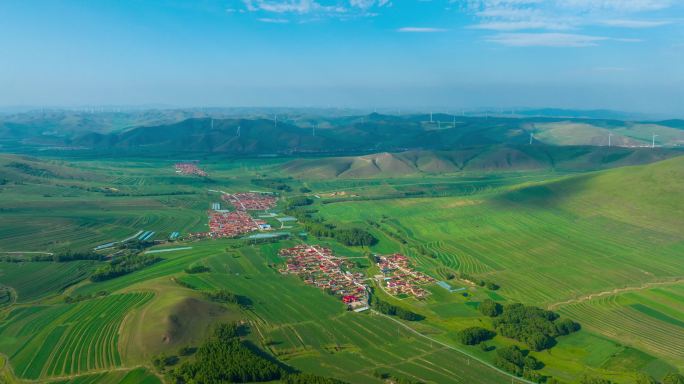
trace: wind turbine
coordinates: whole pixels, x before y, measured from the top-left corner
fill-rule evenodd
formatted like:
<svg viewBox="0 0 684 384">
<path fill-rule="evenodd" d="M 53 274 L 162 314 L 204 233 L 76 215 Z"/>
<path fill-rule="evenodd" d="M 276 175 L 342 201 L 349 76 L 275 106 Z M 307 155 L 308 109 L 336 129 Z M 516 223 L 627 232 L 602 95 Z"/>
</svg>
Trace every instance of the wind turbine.
<svg viewBox="0 0 684 384">
<path fill-rule="evenodd" d="M 240 135 L 241 131 L 240 133 L 241 128 L 242 127 L 238 126 L 236 132 L 236 137 L 240 137 Z"/>
<path fill-rule="evenodd" d="M 431 110 L 430 115 L 430 123 L 433 123 L 433 114 Z"/>
<path fill-rule="evenodd" d="M 659 136 L 655 134 L 654 134 L 652 136 L 652 148 L 656 147 L 655 146 L 655 138 Z"/>
<path fill-rule="evenodd" d="M 611 145 L 611 138 L 613 134 L 611 133 L 609 133 L 608 138 L 608 146 L 610 149 Z"/>
<path fill-rule="evenodd" d="M 530 133 L 530 137 L 529 144 L 531 145 L 533 141 L 534 137 L 534 136 L 533 132 Z"/>
<path fill-rule="evenodd" d="M 277 114 L 274 114 L 274 128 L 277 128 Z"/>
</svg>

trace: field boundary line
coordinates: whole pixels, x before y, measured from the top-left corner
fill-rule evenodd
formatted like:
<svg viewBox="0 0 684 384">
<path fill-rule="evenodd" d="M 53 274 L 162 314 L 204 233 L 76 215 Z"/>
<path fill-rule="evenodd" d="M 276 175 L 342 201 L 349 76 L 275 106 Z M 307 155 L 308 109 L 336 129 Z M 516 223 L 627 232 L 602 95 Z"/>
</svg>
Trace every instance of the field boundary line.
<svg viewBox="0 0 684 384">
<path fill-rule="evenodd" d="M 54 255 L 54 253 L 50 252 L 30 251 L 2 251 L 0 253 L 9 254 L 37 254 Z"/>
<path fill-rule="evenodd" d="M 371 308 L 371 313 L 384 317 L 400 325 L 411 332 L 449 349 L 456 351 L 504 375 L 516 381 L 528 384 L 536 384 L 532 382 L 520 377 L 518 377 L 508 372 L 504 371 L 489 363 L 467 352 L 441 341 L 425 335 L 400 321 L 391 317 L 391 316 L 383 314 L 372 309 Z"/>
<path fill-rule="evenodd" d="M 684 277 L 676 277 L 667 281 L 648 282 L 638 286 L 620 288 L 616 288 L 611 290 L 585 295 L 578 298 L 568 300 L 551 304 L 546 307 L 550 310 L 552 310 L 563 306 L 582 303 L 599 297 L 617 295 L 622 293 L 642 290 L 663 285 L 673 285 L 684 281 Z"/>
</svg>

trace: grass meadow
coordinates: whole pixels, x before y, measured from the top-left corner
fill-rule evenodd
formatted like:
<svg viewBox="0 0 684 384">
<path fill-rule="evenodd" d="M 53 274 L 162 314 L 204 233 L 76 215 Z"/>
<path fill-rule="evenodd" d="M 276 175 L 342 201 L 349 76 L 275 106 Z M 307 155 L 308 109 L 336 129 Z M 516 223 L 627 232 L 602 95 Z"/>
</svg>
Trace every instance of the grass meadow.
<svg viewBox="0 0 684 384">
<path fill-rule="evenodd" d="M 398 322 L 376 314 L 347 312 L 338 300 L 292 276 L 280 275 L 278 249 L 300 241 L 295 239 L 256 246 L 237 245 L 235 240 L 188 241 L 154 247 L 160 249 L 182 246 L 192 248 L 158 254 L 164 260 L 135 272 L 95 284 L 86 278 L 97 262 L 0 263 L 0 282 L 5 292 L 0 315 L 0 348 L 18 379 L 88 383 L 158 383 L 149 368 L 151 357 L 185 346 L 199 345 L 217 321 L 246 320 L 250 327 L 249 339 L 285 363 L 301 370 L 354 382 L 380 383 L 376 369 L 426 383 L 507 383 L 511 378 L 479 361 L 491 362 L 495 353 L 458 344 L 458 332 L 466 327 L 491 325 L 476 309 L 486 297 L 502 302 L 516 301 L 551 308 L 582 323 L 583 331 L 559 339 L 556 348 L 532 354 L 546 364 L 542 372 L 572 384 L 586 371 L 620 383 L 632 383 L 636 369 L 658 377 L 684 366 L 679 337 L 684 331 L 684 292 L 679 279 L 684 275 L 681 200 L 663 200 L 658 196 L 681 196 L 684 164 L 681 159 L 590 174 L 519 173 L 348 180 L 289 179 L 279 171 L 277 159 L 206 162 L 209 179 L 175 175 L 172 160 L 34 160 L 0 157 L 0 176 L 13 180 L 0 189 L 0 252 L 80 250 L 129 237 L 140 230 L 155 231 L 158 240 L 175 231 L 186 233 L 206 230 L 206 210 L 220 198 L 212 190 L 237 191 L 268 189 L 254 179 L 278 178 L 293 188 L 286 196 L 300 194 L 300 187 L 312 188 L 318 215 L 339 226 L 359 226 L 369 229 L 380 241 L 370 249 L 344 246 L 332 240 L 310 238 L 306 241 L 331 246 L 337 254 L 360 257 L 371 251 L 380 253 L 401 252 L 409 255 L 417 268 L 443 281 L 460 272 L 501 285 L 501 290 L 491 291 L 454 278 L 449 285 L 466 290 L 455 294 L 435 285 L 427 288 L 432 294 L 424 301 L 379 296 L 426 316 L 424 322 Z M 250 298 L 253 304 L 247 309 L 207 302 L 201 291 L 222 288 Z M 109 295 L 67 305 L 62 296 L 93 295 L 103 290 Z M 24 161 L 34 170 L 24 175 L 3 163 Z M 183 270 L 198 263 L 209 267 L 211 272 L 189 275 Z M 491 343 L 495 348 L 516 343 L 498 335 Z M 368 275 L 378 272 L 363 259 Z M 186 289 L 177 282 L 190 283 L 199 290 Z"/>
</svg>

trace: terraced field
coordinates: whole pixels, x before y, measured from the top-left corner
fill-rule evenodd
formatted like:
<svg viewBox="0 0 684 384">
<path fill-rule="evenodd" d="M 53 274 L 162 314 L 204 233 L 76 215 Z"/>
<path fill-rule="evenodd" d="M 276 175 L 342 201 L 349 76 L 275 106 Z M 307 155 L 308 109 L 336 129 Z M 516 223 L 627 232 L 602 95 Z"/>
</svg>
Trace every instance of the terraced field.
<svg viewBox="0 0 684 384">
<path fill-rule="evenodd" d="M 634 185 L 645 185 L 646 179 L 662 178 L 663 196 L 675 196 L 684 188 L 677 174 L 684 168 L 683 157 L 652 165 L 613 170 L 577 179 L 534 185 L 510 192 L 479 195 L 475 198 L 422 198 L 327 204 L 321 207 L 322 215 L 331 221 L 361 223 L 381 217 L 398 227 L 409 240 L 432 249 L 444 265 L 453 268 L 458 261 L 458 270 L 499 283 L 505 296 L 518 301 L 539 305 L 550 304 L 605 290 L 684 276 L 684 267 L 677 255 L 684 253 L 684 241 L 677 229 L 684 226 L 682 206 L 673 200 L 654 202 L 655 197 L 643 191 L 623 192 Z M 592 210 L 592 204 L 600 205 Z"/>
<path fill-rule="evenodd" d="M 647 166 L 619 169 L 549 183 L 533 184 L 502 193 L 484 194 L 469 198 L 404 199 L 363 202 L 326 204 L 321 207 L 322 215 L 329 220 L 361 224 L 366 221 L 380 218 L 413 244 L 423 244 L 435 255 L 435 259 L 409 253 L 418 265 L 442 278 L 444 273 L 435 263 L 497 283 L 503 288 L 495 296 L 536 305 L 547 305 L 580 322 L 590 331 L 658 357 L 680 369 L 684 363 L 681 320 L 683 316 L 681 287 L 657 288 L 635 292 L 630 289 L 681 279 L 684 273 L 680 255 L 684 253 L 682 204 L 673 196 L 681 196 L 684 159 L 679 158 Z M 605 295 L 574 304 L 566 302 L 605 292 L 625 290 L 621 295 Z M 566 362 L 573 359 L 571 349 L 563 346 L 557 351 L 565 356 Z M 657 185 L 658 193 L 637 186 Z M 443 313 L 445 308 L 438 306 L 430 309 Z M 668 296 L 658 298 L 653 292 Z M 640 359 L 649 362 L 653 357 Z"/>
<path fill-rule="evenodd" d="M 670 361 L 680 367 L 684 367 L 684 349 L 680 347 L 684 344 L 684 284 L 664 285 L 652 288 L 616 294 L 611 294 L 579 302 L 561 306 L 558 310 L 563 314 L 578 319 L 582 319 L 582 324 L 587 328 L 611 337 L 624 343 L 647 351 Z"/>
<path fill-rule="evenodd" d="M 457 259 L 459 270 L 492 280 L 501 285 L 506 296 L 519 301 L 540 304 L 551 303 L 628 284 L 638 284 L 652 280 L 656 277 L 669 278 L 684 274 L 684 269 L 675 256 L 684 246 L 678 236 L 640 228 L 603 217 L 583 217 L 560 210 L 538 210 L 533 207 L 518 206 L 507 209 L 495 202 L 485 202 L 475 205 L 459 204 L 462 200 L 450 198 L 438 199 L 416 199 L 412 200 L 329 204 L 323 207 L 324 216 L 342 221 L 359 222 L 385 215 L 393 217 L 412 230 L 413 240 L 419 243 L 426 242 L 446 266 L 454 266 Z M 597 275 L 590 271 L 603 271 Z"/>
<path fill-rule="evenodd" d="M 0 323 L 0 348 L 9 355 L 16 375 L 26 379 L 67 376 L 97 370 L 110 369 L 121 365 L 121 357 L 118 350 L 119 326 L 129 311 L 142 305 L 152 297 L 152 293 L 134 293 L 130 294 L 118 294 L 72 304 L 45 306 L 21 307 L 15 309 Z"/>
<path fill-rule="evenodd" d="M 547 365 L 541 372 L 574 383 L 584 371 L 611 377 L 617 383 L 632 383 L 631 360 L 638 359 L 655 377 L 682 367 L 684 292 L 681 284 L 658 285 L 585 299 L 590 294 L 675 280 L 684 276 L 681 200 L 658 201 L 651 191 L 657 185 L 656 196 L 680 196 L 683 164 L 675 158 L 670 163 L 594 174 L 546 182 L 547 174 L 524 174 L 360 180 L 288 180 L 296 192 L 301 184 L 312 188 L 323 197 L 312 206 L 330 223 L 368 228 L 380 239 L 370 250 L 381 253 L 401 251 L 410 256 L 415 267 L 445 281 L 459 271 L 502 285 L 497 293 L 453 279 L 449 284 L 466 290 L 453 293 L 437 286 L 426 287 L 432 294 L 424 301 L 409 299 L 393 301 L 427 316 L 424 321 L 401 324 L 377 314 L 347 312 L 340 301 L 277 271 L 277 250 L 300 240 L 248 246 L 236 240 L 198 241 L 181 245 L 193 248 L 159 254 L 164 260 L 132 273 L 106 281 L 78 283 L 96 263 L 0 263 L 0 286 L 13 288 L 0 299 L 0 352 L 9 357 L 14 372 L 22 379 L 91 382 L 156 383 L 158 379 L 143 368 L 155 354 L 200 342 L 214 321 L 247 320 L 250 325 L 249 339 L 289 365 L 310 372 L 356 382 L 380 383 L 373 371 L 379 369 L 421 382 L 458 383 L 504 383 L 512 379 L 461 352 L 492 362 L 494 353 L 458 344 L 458 332 L 466 327 L 491 325 L 475 308 L 484 298 L 549 306 L 581 322 L 585 330 L 560 339 L 551 352 L 532 353 Z M 206 210 L 217 196 L 206 191 L 213 181 L 176 176 L 164 162 L 81 163 L 80 184 L 70 178 L 59 181 L 40 179 L 41 185 L 12 184 L 1 192 L 0 251 L 79 249 L 125 238 L 140 230 L 156 231 L 159 239 L 176 230 L 184 233 L 206 229 Z M 252 178 L 264 178 L 275 169 L 249 162 L 216 163 L 206 168 L 221 181 L 216 188 L 262 189 Z M 252 299 L 250 309 L 207 302 L 201 293 L 180 286 L 179 280 L 203 290 L 224 288 Z M 355 256 L 367 264 L 366 247 L 346 247 L 332 240 L 309 237 L 306 242 L 326 244 L 342 255 Z M 66 289 L 71 296 L 109 292 L 110 296 L 64 305 L 56 295 Z M 99 189 L 110 184 L 125 191 L 126 196 L 107 196 Z M 195 274 L 183 272 L 189 265 L 207 265 L 211 272 Z M 514 342 L 499 335 L 488 343 L 497 348 Z M 106 174 L 105 178 L 86 179 L 89 174 Z M 352 199 L 349 194 L 359 194 L 359 201 L 334 201 Z M 167 244 L 156 248 L 179 247 Z"/>
<path fill-rule="evenodd" d="M 75 261 L 58 263 L 46 262 L 35 263 L 31 262 L 21 263 L 10 263 L 0 262 L 0 284 L 12 288 L 16 295 L 16 302 L 23 303 L 40 299 L 53 294 L 61 292 L 68 287 L 86 278 L 90 272 L 97 264 L 91 261 Z"/>
<path fill-rule="evenodd" d="M 462 383 L 479 382 L 486 383 L 511 382 L 506 376 L 483 366 L 474 359 L 415 334 L 383 317 L 347 312 L 341 302 L 315 288 L 306 285 L 296 277 L 280 275 L 270 264 L 283 261 L 277 256 L 277 248 L 288 246 L 289 242 L 242 248 L 228 253 L 225 249 L 230 240 L 194 243 L 192 250 L 179 251 L 167 261 L 156 264 L 146 270 L 125 276 L 118 282 L 95 284 L 85 292 L 96 289 L 134 289 L 167 281 L 170 274 L 177 274 L 178 278 L 200 289 L 226 288 L 235 293 L 249 297 L 252 302 L 250 310 L 244 313 L 251 326 L 250 338 L 287 363 L 305 371 L 357 382 L 380 383 L 373 373 L 375 369 L 381 368 L 402 376 L 427 382 Z M 210 273 L 186 275 L 181 268 L 199 260 L 210 268 Z"/>
<path fill-rule="evenodd" d="M 17 210 L 5 217 L 0 225 L 0 251 L 38 251 L 68 249 L 86 249 L 98 244 L 122 240 L 142 229 L 153 230 L 164 237 L 174 231 L 185 233 L 202 230 L 206 222 L 202 210 L 195 207 L 188 208 L 166 209 L 174 203 L 146 198 L 144 199 L 72 201 L 66 200 L 51 202 L 49 212 L 36 219 L 30 210 L 24 213 Z M 40 209 L 44 202 L 33 201 L 31 210 Z"/>
<path fill-rule="evenodd" d="M 118 371 L 74 377 L 66 380 L 53 381 L 52 384 L 160 384 L 161 382 L 158 377 L 149 372 L 147 369 L 141 368 L 137 368 L 129 371 Z"/>
</svg>

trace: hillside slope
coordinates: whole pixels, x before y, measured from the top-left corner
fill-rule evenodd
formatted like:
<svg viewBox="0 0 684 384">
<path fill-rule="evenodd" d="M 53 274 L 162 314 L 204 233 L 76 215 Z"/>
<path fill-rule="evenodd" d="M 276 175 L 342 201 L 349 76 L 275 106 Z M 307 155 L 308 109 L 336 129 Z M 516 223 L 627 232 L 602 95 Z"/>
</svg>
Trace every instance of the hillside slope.
<svg viewBox="0 0 684 384">
<path fill-rule="evenodd" d="M 545 170 L 583 171 L 649 163 L 682 154 L 681 151 L 657 149 L 637 149 L 594 147 L 559 147 L 535 145 L 531 146 L 497 146 L 448 151 L 409 151 L 397 153 L 382 153 L 360 156 L 307 159 L 297 159 L 284 164 L 282 170 L 294 176 L 310 178 L 364 178 L 397 177 L 425 174 L 438 174 L 471 171 L 475 172 Z"/>
<path fill-rule="evenodd" d="M 682 235 L 684 231 L 684 155 L 674 158 L 642 166 L 624 167 L 604 172 L 582 175 L 543 185 L 526 187 L 501 196 L 503 201 L 529 205 L 541 208 L 560 209 L 567 210 L 583 216 L 601 216 L 636 226 L 653 228 L 659 231 Z"/>
</svg>

